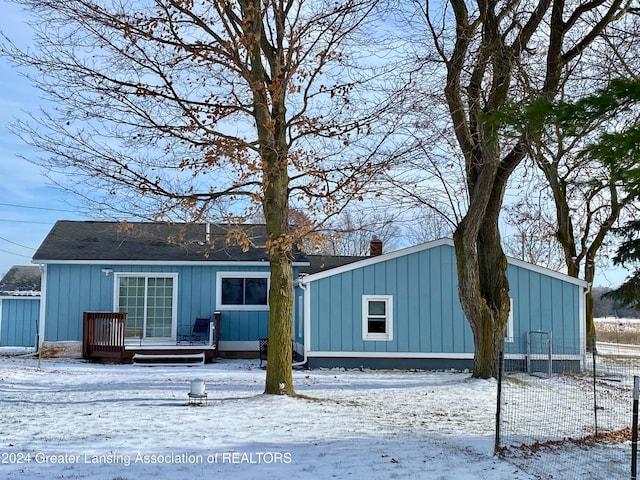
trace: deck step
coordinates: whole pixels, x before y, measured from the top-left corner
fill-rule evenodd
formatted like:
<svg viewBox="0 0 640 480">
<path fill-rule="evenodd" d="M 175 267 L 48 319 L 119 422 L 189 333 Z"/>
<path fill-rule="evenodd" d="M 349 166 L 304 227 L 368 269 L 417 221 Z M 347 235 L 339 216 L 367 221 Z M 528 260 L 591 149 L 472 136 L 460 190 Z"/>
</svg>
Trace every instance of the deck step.
<svg viewBox="0 0 640 480">
<path fill-rule="evenodd" d="M 142 354 L 136 353 L 133 357 L 133 364 L 140 366 L 200 366 L 205 364 L 205 352 L 200 353 L 184 354 Z"/>
</svg>

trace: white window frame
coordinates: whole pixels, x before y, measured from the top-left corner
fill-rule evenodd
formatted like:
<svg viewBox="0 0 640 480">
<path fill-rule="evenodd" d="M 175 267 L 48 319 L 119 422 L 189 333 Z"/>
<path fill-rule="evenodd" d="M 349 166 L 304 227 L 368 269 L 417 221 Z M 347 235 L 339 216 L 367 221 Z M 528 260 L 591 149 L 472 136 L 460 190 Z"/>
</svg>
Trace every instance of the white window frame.
<svg viewBox="0 0 640 480">
<path fill-rule="evenodd" d="M 159 338 L 176 339 L 177 330 L 178 278 L 178 273 L 146 272 L 114 272 L 114 311 L 119 308 L 120 286 L 119 282 L 121 278 L 131 277 L 138 278 L 169 278 L 173 279 L 172 306 L 172 316 L 171 337 L 156 337 Z M 145 292 L 144 312 L 146 316 L 147 306 L 147 292 Z"/>
<path fill-rule="evenodd" d="M 362 338 L 366 341 L 393 341 L 393 295 L 365 295 L 362 296 Z M 370 333 L 368 330 L 368 320 L 369 302 L 371 301 L 381 301 L 385 302 L 385 313 L 386 333 Z"/>
<path fill-rule="evenodd" d="M 220 271 L 216 273 L 216 310 L 253 311 L 268 311 L 269 309 L 268 301 L 270 285 L 270 272 L 254 272 L 248 271 L 240 272 Z M 267 305 L 232 305 L 222 304 L 222 280 L 225 278 L 267 278 Z"/>
<path fill-rule="evenodd" d="M 304 311 L 304 304 L 303 295 L 299 295 L 298 298 L 298 303 L 297 307 L 298 313 L 298 336 L 299 338 L 303 338 Z"/>
<path fill-rule="evenodd" d="M 513 302 L 513 298 L 510 298 L 510 307 L 508 320 L 505 337 L 504 341 L 508 343 L 514 343 L 514 317 Z"/>
</svg>

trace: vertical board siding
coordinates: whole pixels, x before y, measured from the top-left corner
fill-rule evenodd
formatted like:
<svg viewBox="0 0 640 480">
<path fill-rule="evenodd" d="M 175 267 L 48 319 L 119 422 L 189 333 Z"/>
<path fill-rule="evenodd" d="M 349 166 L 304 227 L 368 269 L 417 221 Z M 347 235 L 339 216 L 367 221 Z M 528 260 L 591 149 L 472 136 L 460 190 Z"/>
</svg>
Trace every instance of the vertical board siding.
<svg viewBox="0 0 640 480">
<path fill-rule="evenodd" d="M 417 283 L 419 287 L 419 296 L 416 304 L 418 311 L 415 318 L 419 318 L 423 312 L 428 312 L 431 307 L 431 302 L 428 293 L 431 288 L 431 280 L 429 255 L 419 255 L 417 264 L 419 265 L 418 279 Z M 412 344 L 409 351 L 416 352 L 427 350 L 425 351 L 432 351 L 431 342 L 431 331 L 430 322 L 416 321 L 410 321 L 419 332 L 419 335 Z"/>
<path fill-rule="evenodd" d="M 447 322 L 446 313 L 448 307 L 443 303 L 448 301 L 447 296 L 447 291 L 442 289 L 441 273 L 442 265 L 445 261 L 440 257 L 441 249 L 436 249 L 433 251 L 429 251 L 428 254 L 429 261 L 430 289 L 428 293 L 429 303 L 429 317 L 430 332 L 429 351 L 443 351 L 444 347 L 443 340 L 443 324 Z"/>
<path fill-rule="evenodd" d="M 455 262 L 452 249 L 444 246 L 377 263 L 313 281 L 310 285 L 311 315 L 311 349 L 315 351 L 382 352 L 451 352 L 462 353 L 472 351 L 473 346 L 471 332 L 460 307 L 457 296 L 457 284 L 454 274 Z M 392 295 L 394 308 L 393 315 L 393 341 L 363 341 L 362 336 L 362 295 Z M 321 328 L 323 312 L 330 312 L 331 316 L 329 328 Z M 336 339 L 336 330 L 349 333 L 351 337 L 346 333 Z M 338 281 L 342 288 L 335 288 Z M 342 303 L 341 308 L 334 308 Z"/>
<path fill-rule="evenodd" d="M 442 347 L 443 351 L 460 352 L 468 351 L 468 347 L 465 343 L 465 331 L 470 332 L 466 321 L 459 306 L 457 282 L 453 280 L 453 270 L 455 267 L 455 256 L 451 255 L 453 250 L 445 256 L 443 248 L 440 260 L 440 275 L 439 282 L 442 290 L 442 310 L 441 314 L 442 322 Z M 457 307 L 457 316 L 455 315 Z"/>
<path fill-rule="evenodd" d="M 39 297 L 6 297 L 0 299 L 0 310 L 1 314 L 0 323 L 0 346 L 35 347 L 40 305 L 40 301 Z"/>
<path fill-rule="evenodd" d="M 559 354 L 580 354 L 580 297 L 582 290 L 579 286 L 541 273 L 516 266 L 509 265 L 508 270 L 510 289 L 510 295 L 513 300 L 514 340 L 512 344 L 507 345 L 507 350 L 511 353 L 526 353 L 527 333 L 532 332 L 551 332 L 554 343 L 554 350 Z"/>
<path fill-rule="evenodd" d="M 433 247 L 310 281 L 311 342 L 310 349 L 314 351 L 352 352 L 473 353 L 474 348 L 472 332 L 459 303 L 454 249 L 450 244 Z M 509 348 L 520 353 L 526 352 L 526 336 L 529 331 L 552 331 L 555 339 L 569 344 L 567 348 L 579 351 L 579 298 L 581 287 L 537 271 L 509 264 L 507 273 L 514 307 L 514 341 Z M 393 341 L 362 341 L 362 295 L 393 295 L 393 334 Z"/>
<path fill-rule="evenodd" d="M 550 331 L 554 330 L 554 303 L 552 295 L 553 289 L 561 289 L 560 281 L 557 279 L 546 277 L 539 275 L 540 281 L 540 315 L 542 328 Z M 562 328 L 562 324 L 558 326 Z"/>
<path fill-rule="evenodd" d="M 352 280 L 349 307 L 349 315 L 342 320 L 347 324 L 347 328 L 351 327 L 353 343 L 353 349 L 360 351 L 364 349 L 363 333 L 362 326 L 362 293 L 365 288 L 365 280 L 366 276 L 362 270 L 355 270 L 350 273 Z"/>
<path fill-rule="evenodd" d="M 526 276 L 529 287 L 528 291 L 529 303 L 529 309 L 530 329 L 534 331 L 542 331 L 542 324 L 540 300 L 541 300 L 540 289 L 540 278 L 536 275 L 532 275 L 530 271 L 525 271 L 524 274 Z M 522 297 L 522 294 L 527 295 L 526 291 L 517 297 Z"/>
<path fill-rule="evenodd" d="M 422 322 L 415 322 L 410 320 L 413 318 L 419 318 L 420 312 L 423 307 L 423 303 L 422 292 L 425 287 L 423 278 L 421 274 L 422 262 L 422 258 L 418 257 L 418 262 L 408 262 L 408 266 L 406 274 L 406 289 L 407 299 L 414 299 L 410 302 L 407 302 L 406 319 L 407 328 L 406 351 L 418 351 L 420 347 L 421 336 L 424 329 Z"/>
<path fill-rule="evenodd" d="M 82 311 L 111 311 L 113 302 L 113 275 L 107 276 L 103 274 L 101 265 L 48 265 L 47 270 L 47 285 L 45 309 L 45 341 L 80 341 L 82 337 Z"/>
<path fill-rule="evenodd" d="M 82 337 L 82 312 L 87 311 L 112 311 L 116 308 L 114 304 L 115 273 L 177 273 L 177 326 L 187 328 L 199 317 L 212 317 L 216 307 L 216 273 L 220 271 L 249 272 L 261 272 L 268 271 L 268 263 L 264 268 L 243 266 L 171 265 L 111 265 L 107 263 L 99 265 L 49 264 L 47 268 L 47 286 L 45 310 L 45 341 L 79 341 Z M 249 341 L 268 336 L 269 311 L 238 311 L 226 310 L 222 313 L 220 332 L 222 339 L 226 341 Z M 103 267 L 113 268 L 113 272 L 108 276 L 101 272 Z"/>
<path fill-rule="evenodd" d="M 352 294 L 350 289 L 353 284 L 353 272 L 346 272 L 341 278 L 340 307 L 340 319 L 349 318 L 353 315 L 353 303 L 351 300 Z M 341 322 L 340 327 L 340 336 L 342 345 L 352 345 L 355 339 L 354 336 L 356 333 L 347 322 Z"/>
<path fill-rule="evenodd" d="M 331 350 L 341 351 L 342 347 L 342 324 L 341 320 L 342 302 L 342 292 L 341 277 L 331 277 L 329 284 L 329 297 L 332 300 L 328 306 L 327 304 L 328 320 L 330 326 L 331 334 L 329 338 Z"/>
<path fill-rule="evenodd" d="M 407 257 L 398 258 L 395 268 L 390 268 L 386 283 L 391 284 L 395 282 L 398 292 L 398 299 L 394 298 L 394 337 L 398 350 L 406 352 L 409 348 L 410 319 L 414 316 L 409 313 L 413 310 L 415 303 L 409 301 L 408 289 L 410 284 L 409 275 L 409 266 Z M 379 347 L 384 347 L 385 352 L 389 342 L 379 342 Z"/>
</svg>

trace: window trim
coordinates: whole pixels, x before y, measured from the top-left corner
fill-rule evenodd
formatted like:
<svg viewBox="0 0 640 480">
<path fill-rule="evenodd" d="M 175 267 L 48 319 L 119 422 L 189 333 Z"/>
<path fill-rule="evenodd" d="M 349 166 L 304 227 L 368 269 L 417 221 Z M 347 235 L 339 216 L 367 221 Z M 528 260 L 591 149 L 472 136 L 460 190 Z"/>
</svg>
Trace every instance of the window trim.
<svg viewBox="0 0 640 480">
<path fill-rule="evenodd" d="M 178 292 L 178 272 L 171 273 L 161 272 L 114 272 L 113 276 L 114 280 L 114 311 L 119 311 L 120 299 L 120 278 L 143 278 L 147 279 L 152 278 L 169 278 L 173 279 L 172 298 L 172 314 L 171 337 L 148 337 L 144 336 L 144 340 L 157 340 L 168 339 L 175 340 L 177 333 Z M 145 299 L 144 304 L 145 316 L 147 309 L 147 296 L 148 292 L 145 289 Z M 145 321 L 145 330 L 146 328 L 146 319 Z"/>
<path fill-rule="evenodd" d="M 362 295 L 362 337 L 364 341 L 393 341 L 393 295 L 366 295 Z M 368 309 L 370 301 L 381 301 L 385 302 L 385 319 L 386 333 L 370 333 L 368 330 Z"/>
<path fill-rule="evenodd" d="M 514 317 L 513 302 L 513 298 L 510 298 L 510 308 L 504 342 L 508 343 L 512 343 L 515 341 L 514 336 Z"/>
<path fill-rule="evenodd" d="M 216 310 L 253 311 L 269 311 L 268 299 L 270 286 L 270 272 L 260 272 L 246 271 L 242 272 L 226 271 L 218 271 L 216 274 Z M 222 304 L 222 280 L 225 278 L 267 278 L 267 305 L 232 305 Z"/>
</svg>

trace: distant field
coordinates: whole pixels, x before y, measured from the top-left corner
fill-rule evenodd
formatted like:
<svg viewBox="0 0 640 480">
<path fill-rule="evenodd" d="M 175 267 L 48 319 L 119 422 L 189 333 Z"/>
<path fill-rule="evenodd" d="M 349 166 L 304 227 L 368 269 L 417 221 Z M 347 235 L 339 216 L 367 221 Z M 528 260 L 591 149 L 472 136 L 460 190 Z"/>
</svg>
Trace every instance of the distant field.
<svg viewBox="0 0 640 480">
<path fill-rule="evenodd" d="M 595 320 L 596 335 L 599 342 L 604 342 L 626 344 L 633 344 L 640 345 L 640 319 L 620 318 L 600 318 Z"/>
</svg>

